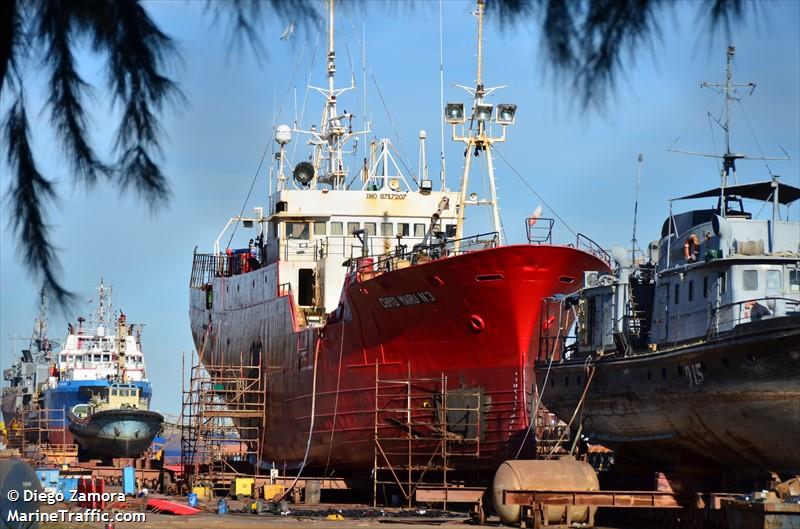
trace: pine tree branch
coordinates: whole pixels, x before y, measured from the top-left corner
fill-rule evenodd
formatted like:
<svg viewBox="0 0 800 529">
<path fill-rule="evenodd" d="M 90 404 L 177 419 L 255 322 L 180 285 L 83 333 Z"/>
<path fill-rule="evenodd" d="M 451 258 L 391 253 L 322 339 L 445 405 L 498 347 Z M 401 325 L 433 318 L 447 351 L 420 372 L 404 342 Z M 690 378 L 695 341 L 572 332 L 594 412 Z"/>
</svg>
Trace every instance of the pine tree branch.
<svg viewBox="0 0 800 529">
<path fill-rule="evenodd" d="M 56 200 L 56 193 L 52 184 L 38 171 L 30 143 L 29 126 L 23 96 L 19 93 L 14 103 L 7 112 L 2 125 L 5 143 L 7 147 L 6 160 L 14 175 L 6 197 L 9 207 L 11 228 L 17 240 L 22 261 L 29 269 L 38 273 L 41 277 L 45 286 L 59 307 L 66 307 L 73 299 L 73 295 L 65 289 L 57 278 L 60 267 L 56 250 L 52 245 L 49 237 L 44 208 Z"/>
</svg>

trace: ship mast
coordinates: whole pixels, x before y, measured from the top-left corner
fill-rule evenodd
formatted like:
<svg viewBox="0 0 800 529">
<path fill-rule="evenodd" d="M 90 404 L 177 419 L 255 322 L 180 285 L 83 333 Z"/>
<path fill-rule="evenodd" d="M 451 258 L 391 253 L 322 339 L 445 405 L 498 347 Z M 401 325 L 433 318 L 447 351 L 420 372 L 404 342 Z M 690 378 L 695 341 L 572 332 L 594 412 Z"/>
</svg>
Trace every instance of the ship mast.
<svg viewBox="0 0 800 529">
<path fill-rule="evenodd" d="M 477 20 L 477 55 L 476 84 L 474 88 L 461 85 L 457 85 L 469 93 L 473 98 L 472 109 L 468 125 L 465 124 L 464 105 L 460 103 L 448 103 L 445 108 L 445 120 L 452 125 L 452 140 L 465 143 L 465 162 L 460 184 L 459 197 L 456 209 L 457 217 L 455 251 L 459 250 L 459 241 L 463 236 L 465 213 L 466 206 L 490 206 L 492 213 L 493 230 L 498 234 L 499 243 L 503 244 L 503 237 L 496 191 L 492 147 L 495 142 L 504 142 L 506 138 L 506 126 L 513 124 L 516 108 L 515 104 L 498 104 L 496 117 L 493 116 L 494 105 L 485 103 L 485 98 L 504 86 L 485 88 L 483 82 L 483 38 L 484 0 L 477 0 L 477 9 L 475 13 Z M 480 156 L 481 152 L 485 153 L 488 176 L 489 190 L 489 198 L 479 198 L 476 192 L 467 197 L 472 158 Z M 491 125 L 492 120 L 502 127 L 502 136 L 492 136 Z M 456 125 L 462 125 L 460 135 L 456 131 Z"/>
<path fill-rule="evenodd" d="M 46 290 L 43 286 L 40 290 L 40 300 L 37 317 L 34 322 L 34 326 L 31 341 L 30 348 L 37 350 L 37 360 L 50 360 L 50 347 L 47 338 L 47 321 L 48 299 Z"/>
<path fill-rule="evenodd" d="M 737 182 L 735 163 L 737 159 L 745 159 L 746 155 L 739 153 L 732 153 L 731 148 L 731 126 L 730 107 L 733 100 L 737 99 L 734 94 L 738 87 L 747 87 L 754 91 L 756 84 L 752 82 L 740 84 L 733 82 L 733 60 L 735 53 L 735 46 L 728 46 L 726 56 L 726 79 L 724 83 L 715 83 L 703 82 L 700 87 L 716 89 L 724 93 L 725 99 L 722 129 L 723 127 L 725 138 L 725 152 L 722 157 L 723 165 L 720 176 L 720 216 L 726 216 L 725 189 L 728 185 L 730 175 L 733 174 L 734 182 Z"/>
<path fill-rule="evenodd" d="M 338 96 L 355 88 L 355 80 L 351 77 L 351 86 L 343 88 L 335 88 L 336 63 L 335 58 L 335 45 L 334 0 L 328 0 L 328 47 L 326 65 L 327 87 L 308 86 L 323 95 L 325 99 L 319 130 L 313 125 L 310 130 L 299 130 L 295 122 L 294 131 L 310 135 L 308 143 L 313 146 L 313 154 L 311 164 L 313 171 L 303 168 L 299 179 L 297 172 L 302 168 L 300 163 L 295 169 L 295 180 L 299 180 L 302 186 L 308 185 L 313 190 L 320 184 L 330 185 L 332 189 L 346 189 L 347 170 L 343 161 L 343 150 L 346 143 L 352 138 L 360 134 L 367 134 L 369 130 L 354 132 L 352 126 L 354 115 L 345 111 L 340 114 L 337 107 Z M 283 172 L 279 172 L 279 189 L 282 188 L 281 176 Z"/>
</svg>

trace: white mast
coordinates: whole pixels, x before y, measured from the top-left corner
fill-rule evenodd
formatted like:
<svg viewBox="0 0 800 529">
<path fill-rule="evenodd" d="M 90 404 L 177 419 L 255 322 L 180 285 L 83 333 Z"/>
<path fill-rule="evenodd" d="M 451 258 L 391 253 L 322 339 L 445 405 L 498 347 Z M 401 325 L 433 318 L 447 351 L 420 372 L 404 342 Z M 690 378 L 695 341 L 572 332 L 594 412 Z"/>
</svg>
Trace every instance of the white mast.
<svg viewBox="0 0 800 529">
<path fill-rule="evenodd" d="M 324 95 L 326 99 L 318 131 L 312 124 L 311 130 L 294 130 L 310 135 L 309 143 L 315 147 L 312 162 L 314 173 L 308 183 L 311 189 L 316 189 L 319 184 L 329 185 L 334 189 L 346 189 L 347 170 L 343 161 L 343 148 L 347 141 L 358 134 L 367 134 L 368 130 L 354 132 L 352 127 L 354 115 L 345 111 L 340 115 L 337 108 L 337 100 L 340 95 L 355 88 L 354 78 L 351 78 L 351 86 L 337 89 L 335 85 L 336 64 L 335 59 L 335 45 L 334 0 L 328 0 L 328 48 L 326 64 L 327 87 L 323 88 L 313 86 L 309 87 Z"/>
<path fill-rule="evenodd" d="M 503 86 L 484 88 L 482 75 L 483 55 L 482 47 L 483 33 L 484 0 L 477 0 L 477 67 L 475 88 L 458 85 L 473 96 L 472 111 L 469 122 L 469 127 L 465 126 L 464 105 L 459 103 L 447 103 L 445 111 L 445 120 L 452 125 L 452 140 L 464 143 L 466 147 L 464 168 L 461 180 L 458 203 L 456 207 L 457 220 L 456 239 L 462 239 L 466 206 L 477 205 L 491 207 L 492 213 L 493 230 L 497 233 L 499 242 L 503 245 L 503 237 L 496 191 L 492 146 L 496 142 L 505 142 L 506 126 L 513 124 L 516 108 L 515 104 L 497 104 L 497 116 L 493 117 L 494 105 L 484 103 L 484 98 Z M 489 186 L 489 199 L 480 199 L 475 192 L 467 198 L 472 158 L 479 156 L 483 152 L 486 158 Z M 491 136 L 491 121 L 502 126 L 502 136 Z M 462 124 L 462 131 L 460 135 L 456 133 L 456 124 Z M 459 243 L 455 242 L 455 251 L 459 250 Z"/>
</svg>

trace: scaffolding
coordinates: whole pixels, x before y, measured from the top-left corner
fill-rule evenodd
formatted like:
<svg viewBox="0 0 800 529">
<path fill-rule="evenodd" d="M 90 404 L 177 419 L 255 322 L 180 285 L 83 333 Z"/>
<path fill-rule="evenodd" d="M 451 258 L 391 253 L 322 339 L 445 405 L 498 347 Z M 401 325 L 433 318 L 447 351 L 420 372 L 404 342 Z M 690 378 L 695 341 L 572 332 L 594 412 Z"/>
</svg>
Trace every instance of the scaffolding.
<svg viewBox="0 0 800 529">
<path fill-rule="evenodd" d="M 262 446 L 266 411 L 266 389 L 262 369 L 260 351 L 255 354 L 239 355 L 238 361 L 226 363 L 224 358 L 216 364 L 193 353 L 188 380 L 184 376 L 181 422 L 181 459 L 188 487 L 203 483 L 216 488 L 227 487 L 230 481 L 237 476 L 260 474 L 259 460 Z"/>
<path fill-rule="evenodd" d="M 377 506 L 378 488 L 385 492 L 387 488 L 399 490 L 406 505 L 411 506 L 416 490 L 421 487 L 437 486 L 447 488 L 450 484 L 453 458 L 478 459 L 480 454 L 481 420 L 481 392 L 468 390 L 448 390 L 448 378 L 443 374 L 438 378 L 413 378 L 409 364 L 407 377 L 403 379 L 381 379 L 377 362 L 375 368 L 374 451 L 373 484 L 373 505 Z"/>
<path fill-rule="evenodd" d="M 78 445 L 71 443 L 64 443 L 67 437 L 66 414 L 65 409 L 47 409 L 38 407 L 35 403 L 21 408 L 18 417 L 8 426 L 8 446 L 13 449 L 17 449 L 23 458 L 35 466 L 58 466 L 78 462 Z"/>
</svg>

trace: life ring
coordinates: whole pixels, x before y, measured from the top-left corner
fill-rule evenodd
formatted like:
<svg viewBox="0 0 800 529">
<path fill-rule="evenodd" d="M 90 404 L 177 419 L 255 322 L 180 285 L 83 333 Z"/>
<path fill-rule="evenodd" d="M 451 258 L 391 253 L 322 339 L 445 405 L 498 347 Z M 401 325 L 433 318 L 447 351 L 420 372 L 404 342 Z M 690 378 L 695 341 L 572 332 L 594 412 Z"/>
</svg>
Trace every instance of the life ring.
<svg viewBox="0 0 800 529">
<path fill-rule="evenodd" d="M 699 239 L 695 234 L 691 234 L 685 242 L 684 247 L 684 257 L 687 262 L 692 262 L 696 261 L 699 249 Z"/>
</svg>

